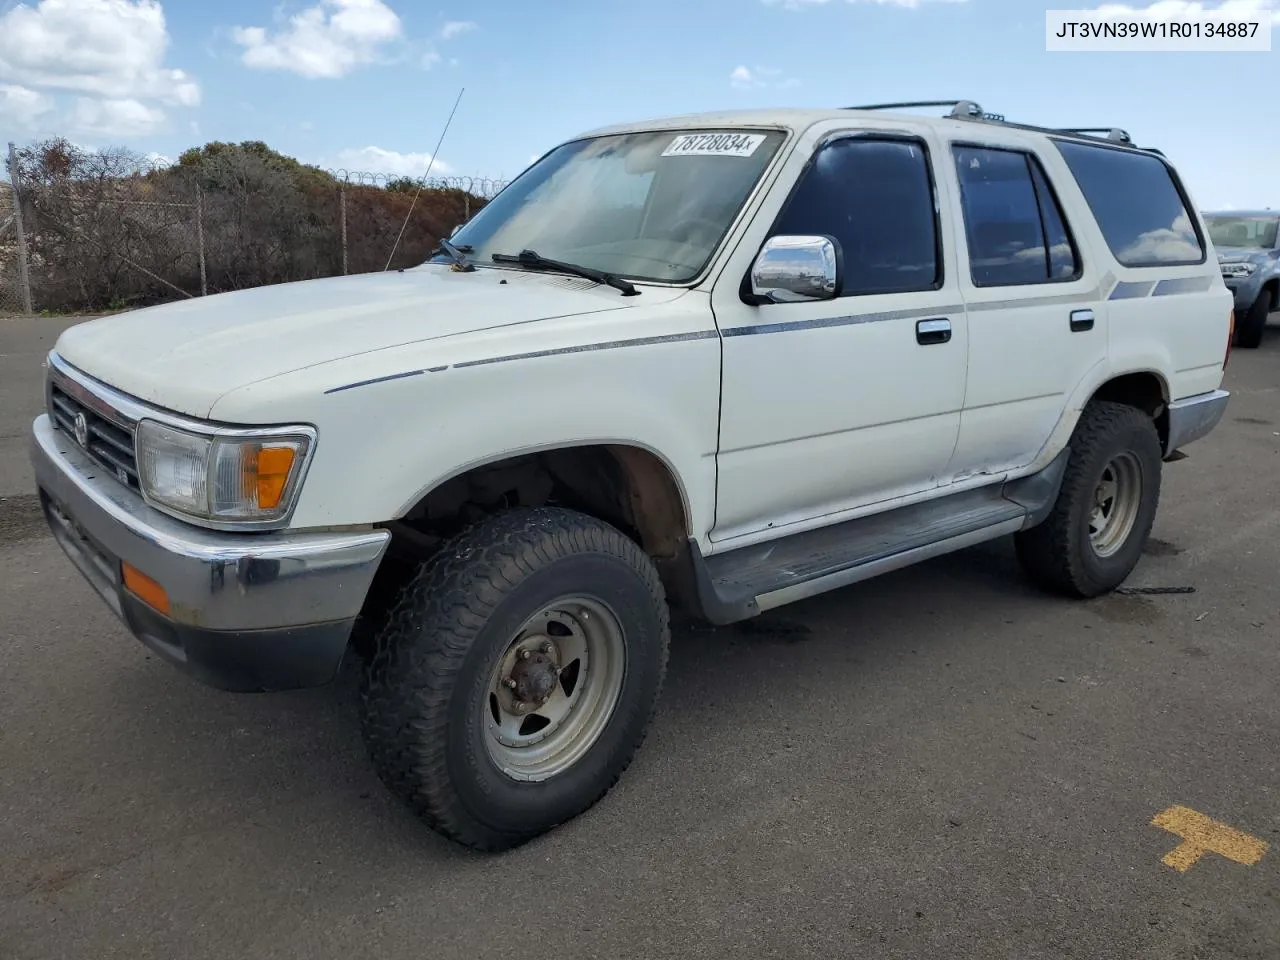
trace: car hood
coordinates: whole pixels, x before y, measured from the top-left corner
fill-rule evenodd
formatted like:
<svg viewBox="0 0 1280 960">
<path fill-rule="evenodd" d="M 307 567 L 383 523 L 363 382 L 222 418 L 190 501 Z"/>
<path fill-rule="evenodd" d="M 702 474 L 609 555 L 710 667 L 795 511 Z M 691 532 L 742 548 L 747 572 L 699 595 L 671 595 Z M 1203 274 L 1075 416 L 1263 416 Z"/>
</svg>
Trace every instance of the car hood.
<svg viewBox="0 0 1280 960">
<path fill-rule="evenodd" d="M 643 298 L 624 298 L 616 290 L 574 277 L 491 269 L 459 274 L 441 266 L 426 265 L 408 270 L 279 284 L 171 303 L 89 321 L 64 331 L 54 347 L 60 356 L 83 372 L 139 399 L 190 416 L 205 417 L 220 397 L 239 387 L 318 364 L 386 348 L 556 318 L 631 307 L 639 299 L 647 302 L 677 294 L 675 290 L 647 287 Z"/>
<path fill-rule="evenodd" d="M 1218 259 L 1220 263 L 1229 263 L 1259 261 L 1266 259 L 1271 252 L 1260 248 L 1233 248 L 1219 248 Z"/>
</svg>

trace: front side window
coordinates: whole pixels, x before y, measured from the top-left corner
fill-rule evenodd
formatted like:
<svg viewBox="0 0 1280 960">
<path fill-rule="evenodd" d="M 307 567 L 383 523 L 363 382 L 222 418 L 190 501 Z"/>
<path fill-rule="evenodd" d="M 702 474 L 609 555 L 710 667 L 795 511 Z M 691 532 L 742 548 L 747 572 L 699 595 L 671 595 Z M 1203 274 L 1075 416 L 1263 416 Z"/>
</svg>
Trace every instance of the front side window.
<svg viewBox="0 0 1280 960">
<path fill-rule="evenodd" d="M 1057 145 L 1082 191 L 1112 253 L 1120 264 L 1129 267 L 1150 267 L 1197 264 L 1204 261 L 1205 249 L 1182 195 L 1167 165 L 1158 156 L 1112 147 L 1057 140 Z"/>
<path fill-rule="evenodd" d="M 563 144 L 530 167 L 451 238 L 476 264 L 490 263 L 494 254 L 513 256 L 530 249 L 541 256 L 639 281 L 685 283 L 700 275 L 785 137 L 781 132 L 753 130 L 652 131 L 599 137 Z"/>
<path fill-rule="evenodd" d="M 1258 217 L 1223 215 L 1214 214 L 1205 216 L 1206 225 L 1211 239 L 1215 247 L 1271 250 L 1279 246 L 1277 234 L 1280 229 L 1280 217 Z"/>
<path fill-rule="evenodd" d="M 842 296 L 934 290 L 942 280 L 933 187 L 928 154 L 918 141 L 851 137 L 835 141 L 821 148 L 810 162 L 771 235 L 828 235 L 837 241 L 842 253 L 843 277 Z"/>
<path fill-rule="evenodd" d="M 1047 283 L 1075 279 L 1079 274 L 1079 259 L 1060 208 L 1036 158 L 1016 150 L 956 146 L 954 150 L 972 282 L 978 287 Z"/>
</svg>

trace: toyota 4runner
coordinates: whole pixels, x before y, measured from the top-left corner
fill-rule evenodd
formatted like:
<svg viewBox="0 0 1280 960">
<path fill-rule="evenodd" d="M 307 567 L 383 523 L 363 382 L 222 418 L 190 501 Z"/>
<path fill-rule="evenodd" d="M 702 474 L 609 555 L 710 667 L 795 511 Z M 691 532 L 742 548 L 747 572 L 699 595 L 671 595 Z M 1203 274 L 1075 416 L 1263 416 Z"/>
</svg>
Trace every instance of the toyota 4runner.
<svg viewBox="0 0 1280 960">
<path fill-rule="evenodd" d="M 67 555 L 134 635 L 170 662 L 216 687 L 257 692 L 327 683 L 351 648 L 362 657 L 361 726 L 376 773 L 435 830 L 480 850 L 510 849 L 587 810 L 618 780 L 643 740 L 666 673 L 670 604 L 722 625 L 971 545 L 1011 535 L 1026 575 L 1048 590 L 1089 599 L 1121 585 L 1138 561 L 1157 509 L 1163 465 L 1222 418 L 1234 311 L 1206 227 L 1170 162 L 1119 132 L 1055 130 L 1003 121 L 962 100 L 943 118 L 909 111 L 927 104 L 706 114 L 611 127 L 563 143 L 538 160 L 422 264 L 411 269 L 237 291 L 96 320 L 66 330 L 48 356 L 47 411 L 33 423 L 32 454 L 46 520 Z"/>
<path fill-rule="evenodd" d="M 1260 347 L 1269 315 L 1280 308 L 1280 212 L 1273 211 L 1204 213 L 1211 240 L 1218 251 L 1218 258 L 1225 283 L 1235 297 L 1235 310 L 1238 316 L 1235 344 L 1246 349 Z"/>
</svg>

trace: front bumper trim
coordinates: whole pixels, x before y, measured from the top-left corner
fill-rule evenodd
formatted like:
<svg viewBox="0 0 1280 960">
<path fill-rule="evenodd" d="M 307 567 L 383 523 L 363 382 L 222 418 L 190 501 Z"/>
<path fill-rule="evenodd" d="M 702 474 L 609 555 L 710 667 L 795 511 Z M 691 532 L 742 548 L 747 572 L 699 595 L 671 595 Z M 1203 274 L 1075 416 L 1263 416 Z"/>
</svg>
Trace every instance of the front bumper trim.
<svg viewBox="0 0 1280 960">
<path fill-rule="evenodd" d="M 389 531 L 377 529 L 333 532 L 224 533 L 191 526 L 158 512 L 100 467 L 44 414 L 32 424 L 31 455 L 44 513 L 58 544 L 107 604 L 142 642 L 168 660 L 214 686 L 239 690 L 289 689 L 324 684 L 338 672 L 350 632 L 390 539 Z M 169 616 L 163 616 L 124 590 L 119 572 L 123 560 L 161 584 L 170 600 Z"/>
</svg>

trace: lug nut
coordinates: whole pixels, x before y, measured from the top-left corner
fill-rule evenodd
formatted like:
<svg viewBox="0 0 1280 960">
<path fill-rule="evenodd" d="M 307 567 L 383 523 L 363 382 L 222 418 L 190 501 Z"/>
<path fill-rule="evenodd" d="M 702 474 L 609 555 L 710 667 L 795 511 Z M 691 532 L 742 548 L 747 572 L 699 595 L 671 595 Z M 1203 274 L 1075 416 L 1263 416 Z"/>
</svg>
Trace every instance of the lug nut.
<svg viewBox="0 0 1280 960">
<path fill-rule="evenodd" d="M 511 689 L 515 689 L 517 685 L 516 681 L 509 677 L 503 680 L 503 684 L 506 688 Z"/>
<path fill-rule="evenodd" d="M 540 647 L 541 652 L 545 654 L 550 654 L 553 650 L 553 646 L 550 641 L 544 641 Z"/>
<path fill-rule="evenodd" d="M 531 657 L 531 652 L 527 649 L 520 650 L 519 658 L 522 660 L 527 660 Z"/>
</svg>

